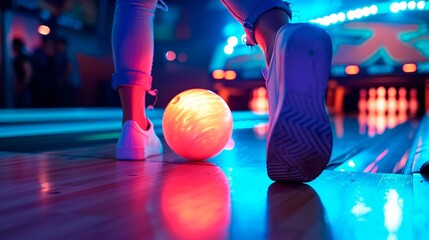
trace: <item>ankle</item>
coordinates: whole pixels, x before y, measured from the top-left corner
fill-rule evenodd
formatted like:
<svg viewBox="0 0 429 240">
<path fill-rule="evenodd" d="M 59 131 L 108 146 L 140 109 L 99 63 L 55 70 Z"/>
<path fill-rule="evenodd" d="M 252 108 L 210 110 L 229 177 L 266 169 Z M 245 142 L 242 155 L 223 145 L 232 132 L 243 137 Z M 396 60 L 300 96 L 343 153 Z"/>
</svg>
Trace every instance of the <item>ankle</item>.
<svg viewBox="0 0 429 240">
<path fill-rule="evenodd" d="M 264 53 L 266 60 L 267 65 L 269 64 L 272 54 L 274 48 L 274 44 L 277 33 L 280 28 L 285 25 L 289 23 L 289 17 L 286 12 L 280 9 L 272 9 L 262 14 L 255 24 L 255 37 L 256 41 Z"/>
<path fill-rule="evenodd" d="M 150 126 L 148 121 L 146 117 L 142 118 L 141 117 L 139 118 L 133 117 L 135 118 L 129 118 L 124 117 L 123 116 L 122 125 L 127 121 L 133 121 L 137 122 L 137 123 L 143 131 L 144 130 L 148 130 Z"/>
<path fill-rule="evenodd" d="M 135 86 L 125 86 L 118 88 L 118 90 L 120 97 L 123 113 L 123 117 L 122 124 L 129 120 L 136 121 L 143 130 L 148 129 L 148 122 L 145 113 L 145 96 L 146 92 L 144 88 Z"/>
</svg>

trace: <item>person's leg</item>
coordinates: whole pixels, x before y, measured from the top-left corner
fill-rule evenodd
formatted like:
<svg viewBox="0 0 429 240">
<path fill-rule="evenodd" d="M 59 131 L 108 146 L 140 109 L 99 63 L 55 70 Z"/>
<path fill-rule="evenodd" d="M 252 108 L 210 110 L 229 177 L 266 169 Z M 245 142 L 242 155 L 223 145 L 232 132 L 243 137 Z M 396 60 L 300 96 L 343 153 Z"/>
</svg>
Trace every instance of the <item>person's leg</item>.
<svg viewBox="0 0 429 240">
<path fill-rule="evenodd" d="M 332 133 L 325 103 L 326 84 L 329 76 L 332 53 L 332 46 L 328 34 L 321 28 L 308 24 L 288 24 L 291 14 L 289 4 L 280 0 L 221 0 L 234 17 L 243 25 L 247 39 L 247 45 L 259 45 L 265 54 L 268 68 L 263 70 L 267 88 L 269 107 L 269 129 L 267 139 L 267 171 L 270 178 L 276 181 L 311 181 L 321 173 L 328 163 L 332 149 Z"/>
<path fill-rule="evenodd" d="M 288 23 L 292 16 L 289 3 L 281 0 L 220 0 L 225 6 L 234 18 L 242 24 L 246 33 L 246 44 L 250 46 L 257 45 L 262 49 L 266 57 L 268 63 L 270 58 L 275 37 L 278 29 Z"/>
<path fill-rule="evenodd" d="M 121 134 L 118 141 L 116 155 L 118 159 L 143 159 L 151 155 L 162 153 L 162 147 L 159 140 L 155 134 L 152 125 L 146 116 L 145 109 L 145 100 L 146 92 L 150 91 L 152 79 L 151 74 L 153 58 L 154 39 L 153 34 L 153 20 L 158 0 L 117 0 L 116 5 L 112 33 L 112 46 L 115 72 L 113 75 L 112 87 L 118 90 L 123 111 L 123 126 Z"/>
<path fill-rule="evenodd" d="M 116 4 L 112 33 L 112 44 L 115 72 L 113 76 L 113 88 L 118 89 L 121 101 L 123 112 L 123 121 L 132 120 L 137 121 L 143 129 L 147 129 L 147 123 L 145 111 L 145 99 L 146 91 L 151 90 L 151 72 L 152 68 L 154 43 L 153 36 L 153 19 L 156 8 L 157 0 L 118 0 Z"/>
<path fill-rule="evenodd" d="M 281 9 L 275 9 L 271 9 L 263 13 L 255 23 L 255 29 L 254 36 L 255 34 L 255 39 L 258 45 L 264 53 L 266 59 L 267 67 L 269 64 L 269 62 L 272 56 L 273 49 L 275 40 L 278 30 L 289 22 L 289 17 L 288 13 Z"/>
</svg>

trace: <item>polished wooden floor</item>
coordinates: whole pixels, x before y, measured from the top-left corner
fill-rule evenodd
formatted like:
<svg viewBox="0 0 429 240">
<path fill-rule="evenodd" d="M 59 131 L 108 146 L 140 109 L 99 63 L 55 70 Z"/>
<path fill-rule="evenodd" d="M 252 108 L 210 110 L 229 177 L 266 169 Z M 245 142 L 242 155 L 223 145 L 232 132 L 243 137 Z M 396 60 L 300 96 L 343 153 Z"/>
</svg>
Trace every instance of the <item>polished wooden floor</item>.
<svg viewBox="0 0 429 240">
<path fill-rule="evenodd" d="M 417 171 L 428 155 L 429 127 L 427 116 L 420 120 L 410 120 L 396 126 L 369 125 L 356 117 L 333 116 L 332 121 L 335 137 L 331 163 L 318 179 L 306 184 L 284 184 L 272 182 L 265 173 L 265 144 L 267 116 L 241 112 L 234 113 L 234 131 L 232 140 L 222 153 L 206 162 L 190 162 L 175 155 L 164 142 L 165 154 L 142 161 L 118 161 L 114 159 L 115 143 L 120 127 L 120 109 L 62 109 L 56 110 L 42 110 L 0 111 L 0 239 L 366 239 L 429 239 L 429 183 Z M 162 111 L 157 110 L 149 113 L 160 135 Z"/>
</svg>

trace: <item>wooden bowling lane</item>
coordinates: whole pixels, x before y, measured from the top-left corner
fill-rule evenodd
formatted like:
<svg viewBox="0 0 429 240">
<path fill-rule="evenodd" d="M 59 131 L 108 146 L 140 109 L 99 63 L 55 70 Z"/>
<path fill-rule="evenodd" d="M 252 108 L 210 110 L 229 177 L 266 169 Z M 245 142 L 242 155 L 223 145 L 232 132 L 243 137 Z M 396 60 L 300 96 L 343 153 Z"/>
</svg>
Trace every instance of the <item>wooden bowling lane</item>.
<svg viewBox="0 0 429 240">
<path fill-rule="evenodd" d="M 428 232 L 424 230 L 419 226 L 426 226 L 425 229 L 429 226 L 429 208 L 427 207 L 428 203 L 429 195 L 429 175 L 423 175 L 420 173 L 420 169 L 423 164 L 429 161 L 429 113 L 426 113 L 422 120 L 415 137 L 410 153 L 409 160 L 406 166 L 405 171 L 406 174 L 412 174 L 413 178 L 413 190 L 415 201 L 414 206 L 416 210 L 416 215 L 414 216 L 414 220 L 419 227 L 417 229 L 416 234 L 420 239 L 424 239 Z"/>
<path fill-rule="evenodd" d="M 412 177 L 398 174 L 370 174 L 333 171 L 326 171 L 314 181 L 307 184 L 286 184 L 274 183 L 268 179 L 263 168 L 254 163 L 258 159 L 247 158 L 248 166 L 242 166 L 240 161 L 236 164 L 232 161 L 218 165 L 209 162 L 199 163 L 188 162 L 174 163 L 165 163 L 161 161 L 127 161 L 119 162 L 112 159 L 73 157 L 44 154 L 11 154 L 3 153 L 0 158 L 0 233 L 3 239 L 57 239 L 72 236 L 76 239 L 296 239 L 407 239 L 413 239 L 417 231 L 425 235 L 424 228 L 412 219 L 415 213 L 412 186 Z"/>
<path fill-rule="evenodd" d="M 372 138 L 368 138 L 361 142 L 352 146 L 352 148 L 331 160 L 330 163 L 329 169 L 340 171 L 346 171 L 372 173 L 403 173 L 408 159 L 412 144 L 418 124 L 414 122 L 409 121 L 390 130 L 386 130 L 383 134 Z"/>
<path fill-rule="evenodd" d="M 0 239 L 55 239 L 72 237 L 78 239 L 333 239 L 429 239 L 427 214 L 429 210 L 426 199 L 429 195 L 428 182 L 419 175 L 413 174 L 367 173 L 356 171 L 325 170 L 319 178 L 307 184 L 284 184 L 272 182 L 265 173 L 265 158 L 266 116 L 255 116 L 248 113 L 235 113 L 234 131 L 232 140 L 221 154 L 205 162 L 190 162 L 175 155 L 164 142 L 165 151 L 163 155 L 150 158 L 145 161 L 118 161 L 114 160 L 116 139 L 108 132 L 78 132 L 75 139 L 59 138 L 53 141 L 71 143 L 69 147 L 60 144 L 45 151 L 0 152 Z M 379 144 L 387 144 L 387 140 L 379 141 L 385 134 L 407 132 L 410 126 L 402 125 L 372 137 L 366 132 L 360 134 L 358 121 L 355 117 L 333 120 L 337 156 L 359 144 L 369 140 Z M 372 151 L 371 148 L 362 148 L 361 152 Z M 87 144 L 73 145 L 77 141 L 82 141 Z"/>
</svg>

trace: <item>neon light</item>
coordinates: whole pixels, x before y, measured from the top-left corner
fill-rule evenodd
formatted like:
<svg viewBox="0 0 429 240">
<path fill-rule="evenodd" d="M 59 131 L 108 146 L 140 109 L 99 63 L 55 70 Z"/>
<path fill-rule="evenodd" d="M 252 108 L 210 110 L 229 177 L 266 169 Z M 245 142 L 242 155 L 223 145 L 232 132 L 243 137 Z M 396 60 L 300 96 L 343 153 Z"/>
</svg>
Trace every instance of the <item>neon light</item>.
<svg viewBox="0 0 429 240">
<path fill-rule="evenodd" d="M 346 74 L 350 75 L 354 75 L 358 74 L 360 70 L 359 67 L 360 66 L 354 65 L 348 65 L 345 69 Z"/>
<path fill-rule="evenodd" d="M 212 77 L 217 80 L 223 79 L 225 76 L 225 74 L 223 70 L 214 70 L 212 73 Z"/>
<path fill-rule="evenodd" d="M 378 14 L 380 8 L 382 9 L 381 14 L 386 13 L 384 10 L 384 4 L 380 4 L 379 6 L 375 5 L 367 6 L 360 8 L 352 9 L 346 12 L 347 13 L 342 12 L 338 13 L 333 13 L 329 15 L 310 20 L 308 22 L 316 23 L 327 26 L 348 20 L 350 21 L 367 17 Z M 419 0 L 418 2 L 414 1 L 410 1 L 392 2 L 388 7 L 391 13 L 397 13 L 401 11 L 409 10 L 413 10 L 416 8 L 423 10 L 426 8 L 426 1 Z"/>
<path fill-rule="evenodd" d="M 421 1 L 417 2 L 417 8 L 421 10 L 425 8 L 425 1 Z"/>
<path fill-rule="evenodd" d="M 224 34 L 227 36 L 229 36 L 235 34 L 237 30 L 236 24 L 235 22 L 231 22 L 226 25 L 225 26 L 223 30 Z"/>
<path fill-rule="evenodd" d="M 329 17 L 330 23 L 333 24 L 337 23 L 338 22 L 338 18 L 337 14 L 331 14 Z"/>
<path fill-rule="evenodd" d="M 242 43 L 246 44 L 247 38 L 246 34 L 242 34 L 241 38 L 240 38 Z"/>
<path fill-rule="evenodd" d="M 44 25 L 40 25 L 38 28 L 38 33 L 42 35 L 46 35 L 45 36 L 49 34 L 50 32 L 50 28 L 48 26 Z"/>
<path fill-rule="evenodd" d="M 376 5 L 372 5 L 371 7 L 370 5 L 370 13 L 373 15 L 377 14 L 378 11 L 378 7 Z"/>
<path fill-rule="evenodd" d="M 176 58 L 176 53 L 173 51 L 167 51 L 165 55 L 166 60 L 170 61 L 174 61 Z"/>
<path fill-rule="evenodd" d="M 232 54 L 234 50 L 233 46 L 229 45 L 226 45 L 224 48 L 224 53 L 228 55 L 231 55 Z"/>
<path fill-rule="evenodd" d="M 400 9 L 399 3 L 397 2 L 395 2 L 391 4 L 390 7 L 390 11 L 393 13 L 398 13 Z"/>
<path fill-rule="evenodd" d="M 354 11 L 355 14 L 355 18 L 358 19 L 362 18 L 363 16 L 363 14 L 362 9 L 359 8 Z"/>
<path fill-rule="evenodd" d="M 368 7 L 364 7 L 362 10 L 362 12 L 363 16 L 368 17 L 371 13 L 370 12 L 370 8 Z"/>
<path fill-rule="evenodd" d="M 402 70 L 406 73 L 413 73 L 417 71 L 417 65 L 413 63 L 406 63 L 408 64 L 404 64 L 402 68 Z"/>
<path fill-rule="evenodd" d="M 225 71 L 225 79 L 228 80 L 234 80 L 237 76 L 236 72 L 232 70 L 229 70 Z"/>
<path fill-rule="evenodd" d="M 346 19 L 346 14 L 342 12 L 341 12 L 337 14 L 338 18 L 339 23 L 340 22 L 344 22 Z"/>
<path fill-rule="evenodd" d="M 413 10 L 416 8 L 416 2 L 414 1 L 410 1 L 410 3 L 409 1 L 407 5 L 408 9 Z"/>
<path fill-rule="evenodd" d="M 407 3 L 405 1 L 401 1 L 399 4 L 399 9 L 402 10 L 402 11 L 407 9 Z"/>
<path fill-rule="evenodd" d="M 418 25 L 408 24 L 399 24 L 395 26 L 383 23 L 377 23 L 371 22 L 367 23 L 363 22 L 357 22 L 347 26 L 351 29 L 362 32 L 359 34 L 364 34 L 370 31 L 372 35 L 366 35 L 364 43 L 357 42 L 354 44 L 346 44 L 338 48 L 333 59 L 333 64 L 339 64 L 346 63 L 351 56 L 352 53 L 353 57 L 353 63 L 357 65 L 364 63 L 368 64 L 370 63 L 374 64 L 375 59 L 382 58 L 384 61 L 396 64 L 396 61 L 401 61 L 402 63 L 423 62 L 428 60 L 426 59 L 419 50 L 402 41 L 397 36 L 408 31 L 414 31 L 418 29 Z"/>
<path fill-rule="evenodd" d="M 354 20 L 355 19 L 355 15 L 353 10 L 351 10 L 347 12 L 347 16 L 348 20 Z"/>
<path fill-rule="evenodd" d="M 238 38 L 234 36 L 230 36 L 232 37 L 229 37 L 227 41 L 228 43 L 228 45 L 230 45 L 234 47 L 235 46 L 238 44 Z"/>
<path fill-rule="evenodd" d="M 322 18 L 322 25 L 327 26 L 329 26 L 331 24 L 329 16 L 326 16 Z"/>
</svg>

